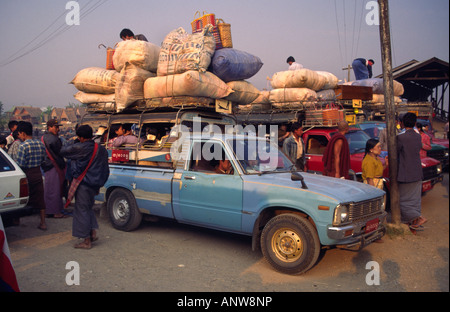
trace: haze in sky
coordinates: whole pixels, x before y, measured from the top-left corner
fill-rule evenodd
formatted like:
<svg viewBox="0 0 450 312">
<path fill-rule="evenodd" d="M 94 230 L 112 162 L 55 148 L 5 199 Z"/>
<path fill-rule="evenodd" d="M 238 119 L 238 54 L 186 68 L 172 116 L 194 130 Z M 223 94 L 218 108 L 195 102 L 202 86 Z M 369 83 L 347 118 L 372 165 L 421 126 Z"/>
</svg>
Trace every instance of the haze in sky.
<svg viewBox="0 0 450 312">
<path fill-rule="evenodd" d="M 106 50 L 98 44 L 112 47 L 121 40 L 118 35 L 123 28 L 129 28 L 137 34 L 142 33 L 154 44 L 160 45 L 166 35 L 175 28 L 182 27 L 190 33 L 190 23 L 197 11 L 212 13 L 231 25 L 234 48 L 258 56 L 265 63 L 258 74 L 249 80 L 259 89 L 270 88 L 267 78 L 279 71 L 287 70 L 286 57 L 293 56 L 308 69 L 329 71 L 342 80 L 347 79 L 347 71 L 341 70 L 358 57 L 375 59 L 374 76 L 382 73 L 379 29 L 373 19 L 375 1 L 357 0 L 230 0 L 224 1 L 186 0 L 85 0 L 73 1 L 81 7 L 79 25 L 70 25 L 76 21 L 74 8 L 69 1 L 53 0 L 1 0 L 0 5 L 0 33 L 2 40 L 0 47 L 0 99 L 6 111 L 16 106 L 29 105 L 36 107 L 65 107 L 70 103 L 80 104 L 73 96 L 78 90 L 69 83 L 80 70 L 91 66 L 104 67 L 106 63 Z M 444 0 L 389 0 L 393 66 L 397 66 L 414 59 L 421 61 L 436 57 L 444 61 L 449 62 L 449 0 Z M 351 72 L 351 81 L 355 76 Z"/>
</svg>

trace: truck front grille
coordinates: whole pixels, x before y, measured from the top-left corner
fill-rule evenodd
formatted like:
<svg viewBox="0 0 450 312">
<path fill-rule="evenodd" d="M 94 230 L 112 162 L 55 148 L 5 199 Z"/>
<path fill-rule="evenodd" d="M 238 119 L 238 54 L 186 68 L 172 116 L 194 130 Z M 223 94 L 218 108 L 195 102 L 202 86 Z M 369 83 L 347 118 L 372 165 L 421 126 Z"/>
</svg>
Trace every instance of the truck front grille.
<svg viewBox="0 0 450 312">
<path fill-rule="evenodd" d="M 356 221 L 362 220 L 379 213 L 382 211 L 383 201 L 383 197 L 375 199 L 361 202 L 359 202 L 350 204 L 349 209 L 349 221 L 353 222 Z"/>
</svg>

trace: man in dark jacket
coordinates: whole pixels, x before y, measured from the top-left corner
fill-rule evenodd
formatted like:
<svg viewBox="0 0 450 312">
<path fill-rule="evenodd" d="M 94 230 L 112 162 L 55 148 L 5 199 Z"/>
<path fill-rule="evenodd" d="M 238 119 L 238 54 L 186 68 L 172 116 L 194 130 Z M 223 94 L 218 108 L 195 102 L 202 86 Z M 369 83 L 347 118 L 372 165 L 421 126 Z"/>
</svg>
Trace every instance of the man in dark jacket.
<svg viewBox="0 0 450 312">
<path fill-rule="evenodd" d="M 420 151 L 422 145 L 421 136 L 414 129 L 417 117 L 414 113 L 408 113 L 403 116 L 402 121 L 405 131 L 397 136 L 398 169 L 397 178 L 399 185 L 399 199 L 402 222 L 409 224 L 412 229 L 419 229 L 421 225 L 427 221 L 421 214 L 421 197 L 423 173 L 421 164 Z"/>
<path fill-rule="evenodd" d="M 76 132 L 80 142 L 66 146 L 61 149 L 61 155 L 71 160 L 70 170 L 74 179 L 79 178 L 84 172 L 92 158 L 92 162 L 77 189 L 75 195 L 75 206 L 73 214 L 73 236 L 84 239 L 84 241 L 74 246 L 77 248 L 90 249 L 93 241 L 97 240 L 96 232 L 98 225 L 95 214 L 92 208 L 95 202 L 95 197 L 99 192 L 100 188 L 105 184 L 109 176 L 108 154 L 103 146 L 97 144 L 98 149 L 95 155 L 94 154 L 96 143 L 92 140 L 93 134 L 92 128 L 88 125 L 81 125 Z"/>
<path fill-rule="evenodd" d="M 355 79 L 357 80 L 361 80 L 365 79 L 372 78 L 372 67 L 374 64 L 374 60 L 371 59 L 367 60 L 363 58 L 358 58 L 353 61 L 352 66 L 355 75 Z"/>
<path fill-rule="evenodd" d="M 46 206 L 46 214 L 55 218 L 62 218 L 66 215 L 63 214 L 63 203 L 62 199 L 63 195 L 63 185 L 65 177 L 66 164 L 64 158 L 59 154 L 62 147 L 62 142 L 58 135 L 60 130 L 59 129 L 60 126 L 55 118 L 47 122 L 47 130 L 42 139 L 46 149 L 46 156 L 44 161 L 41 166 L 44 172 L 45 181 L 44 188 L 44 195 Z"/>
</svg>

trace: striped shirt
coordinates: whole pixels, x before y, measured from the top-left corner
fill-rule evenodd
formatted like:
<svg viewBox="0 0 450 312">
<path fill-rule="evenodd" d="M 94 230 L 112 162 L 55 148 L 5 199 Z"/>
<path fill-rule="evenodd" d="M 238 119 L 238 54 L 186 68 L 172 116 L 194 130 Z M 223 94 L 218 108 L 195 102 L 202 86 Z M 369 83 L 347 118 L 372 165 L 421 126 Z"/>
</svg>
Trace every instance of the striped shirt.
<svg viewBox="0 0 450 312">
<path fill-rule="evenodd" d="M 19 166 L 26 169 L 37 167 L 41 165 L 45 158 L 46 154 L 45 148 L 42 142 L 38 140 L 34 139 L 29 139 L 20 144 L 17 150 L 17 157 L 16 161 Z"/>
</svg>

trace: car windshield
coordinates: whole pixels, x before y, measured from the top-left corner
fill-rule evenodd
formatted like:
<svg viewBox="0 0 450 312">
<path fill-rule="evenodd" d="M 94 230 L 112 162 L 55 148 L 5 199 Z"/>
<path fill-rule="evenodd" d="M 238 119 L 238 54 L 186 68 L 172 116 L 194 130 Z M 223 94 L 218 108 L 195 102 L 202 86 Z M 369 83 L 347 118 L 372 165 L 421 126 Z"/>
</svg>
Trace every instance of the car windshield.
<svg viewBox="0 0 450 312">
<path fill-rule="evenodd" d="M 246 174 L 260 174 L 264 173 L 287 172 L 291 171 L 294 167 L 291 161 L 281 152 L 276 144 L 266 140 L 255 137 L 248 137 L 244 139 L 233 139 L 228 141 L 229 146 L 231 146 L 236 157 L 241 167 Z"/>
<path fill-rule="evenodd" d="M 387 124 L 379 122 L 381 123 L 375 123 L 359 124 L 359 127 L 367 134 L 372 138 L 378 139 L 382 130 L 387 127 L 386 126 L 386 125 Z"/>
<path fill-rule="evenodd" d="M 349 144 L 350 150 L 350 154 L 361 153 L 365 151 L 366 142 L 370 139 L 369 135 L 368 135 L 363 131 L 353 131 L 351 130 L 345 135 Z"/>
</svg>

